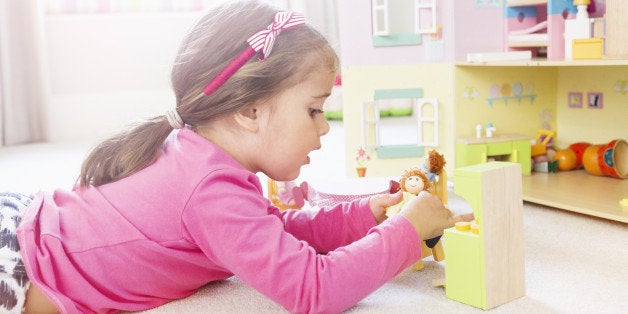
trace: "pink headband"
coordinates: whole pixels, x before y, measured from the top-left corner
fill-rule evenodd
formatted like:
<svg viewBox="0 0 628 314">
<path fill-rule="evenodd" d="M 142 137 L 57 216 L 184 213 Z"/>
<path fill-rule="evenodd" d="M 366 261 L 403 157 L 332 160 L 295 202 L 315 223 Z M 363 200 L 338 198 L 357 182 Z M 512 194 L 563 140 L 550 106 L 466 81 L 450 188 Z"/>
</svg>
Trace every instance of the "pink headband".
<svg viewBox="0 0 628 314">
<path fill-rule="evenodd" d="M 305 18 L 302 14 L 293 12 L 279 12 L 275 15 L 273 23 L 268 26 L 264 29 L 251 36 L 247 41 L 249 45 L 218 74 L 203 90 L 204 94 L 208 95 L 212 93 L 222 85 L 226 81 L 253 56 L 261 50 L 264 55 L 259 59 L 262 61 L 269 56 L 277 36 L 282 30 L 305 24 Z"/>
</svg>

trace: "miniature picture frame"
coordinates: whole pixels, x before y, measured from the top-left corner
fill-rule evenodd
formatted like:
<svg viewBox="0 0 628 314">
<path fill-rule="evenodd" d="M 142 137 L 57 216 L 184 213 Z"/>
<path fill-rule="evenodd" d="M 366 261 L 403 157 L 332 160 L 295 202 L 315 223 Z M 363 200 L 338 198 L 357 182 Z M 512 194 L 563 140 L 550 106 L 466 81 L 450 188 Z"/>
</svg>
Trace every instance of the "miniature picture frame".
<svg viewBox="0 0 628 314">
<path fill-rule="evenodd" d="M 599 109 L 603 108 L 603 93 L 599 92 L 590 92 L 588 93 L 587 94 L 587 100 L 588 108 L 593 109 Z"/>
<path fill-rule="evenodd" d="M 569 92 L 568 95 L 568 104 L 570 108 L 582 108 L 583 104 L 583 93 L 579 92 Z"/>
</svg>

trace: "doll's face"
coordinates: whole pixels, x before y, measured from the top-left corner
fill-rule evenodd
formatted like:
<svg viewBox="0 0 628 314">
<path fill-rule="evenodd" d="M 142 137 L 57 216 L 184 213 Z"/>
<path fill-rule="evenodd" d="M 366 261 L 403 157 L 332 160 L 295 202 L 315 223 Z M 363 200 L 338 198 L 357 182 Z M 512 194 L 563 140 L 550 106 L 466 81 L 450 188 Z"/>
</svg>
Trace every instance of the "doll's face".
<svg viewBox="0 0 628 314">
<path fill-rule="evenodd" d="M 410 176 L 404 181 L 406 191 L 415 195 L 418 195 L 420 191 L 424 190 L 424 183 L 422 179 L 420 177 L 416 176 Z"/>
</svg>

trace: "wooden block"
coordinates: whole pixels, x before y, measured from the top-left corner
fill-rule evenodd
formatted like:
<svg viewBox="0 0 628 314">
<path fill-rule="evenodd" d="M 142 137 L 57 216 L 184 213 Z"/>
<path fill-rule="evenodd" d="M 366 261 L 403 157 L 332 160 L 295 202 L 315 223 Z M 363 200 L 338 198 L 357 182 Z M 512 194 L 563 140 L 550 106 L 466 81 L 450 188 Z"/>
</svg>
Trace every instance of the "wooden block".
<svg viewBox="0 0 628 314">
<path fill-rule="evenodd" d="M 601 59 L 603 54 L 603 40 L 598 38 L 590 38 L 586 39 L 575 39 L 572 41 L 573 45 L 572 52 L 572 59 L 576 60 L 583 59 Z"/>
<path fill-rule="evenodd" d="M 448 228 L 444 234 L 446 260 L 446 293 L 449 298 L 483 309 L 490 309 L 525 295 L 523 219 L 522 186 L 521 165 L 517 163 L 503 162 L 490 162 L 456 169 L 454 173 L 454 191 L 469 202 L 476 218 L 477 234 L 466 228 Z"/>
<path fill-rule="evenodd" d="M 610 58 L 628 58 L 628 32 L 625 31 L 628 29 L 628 9 L 624 0 L 606 0 L 606 12 L 605 16 L 606 24 L 606 56 Z"/>
</svg>

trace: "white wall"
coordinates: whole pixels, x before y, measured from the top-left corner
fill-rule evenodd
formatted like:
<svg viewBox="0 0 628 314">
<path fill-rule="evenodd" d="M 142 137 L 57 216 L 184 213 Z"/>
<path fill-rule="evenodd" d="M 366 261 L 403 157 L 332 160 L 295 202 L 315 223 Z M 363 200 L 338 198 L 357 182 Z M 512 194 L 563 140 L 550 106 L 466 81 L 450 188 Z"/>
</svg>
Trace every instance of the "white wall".
<svg viewBox="0 0 628 314">
<path fill-rule="evenodd" d="M 170 87 L 170 68 L 180 42 L 184 35 L 201 13 L 141 14 L 129 14 L 95 15 L 56 15 L 47 17 L 45 23 L 45 40 L 49 99 L 45 109 L 44 123 L 47 141 L 63 141 L 99 139 L 110 135 L 126 125 L 129 121 L 161 114 L 174 105 L 174 97 Z"/>
</svg>

